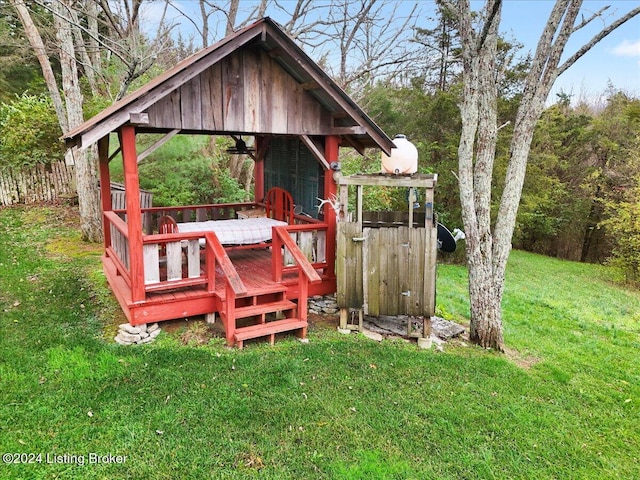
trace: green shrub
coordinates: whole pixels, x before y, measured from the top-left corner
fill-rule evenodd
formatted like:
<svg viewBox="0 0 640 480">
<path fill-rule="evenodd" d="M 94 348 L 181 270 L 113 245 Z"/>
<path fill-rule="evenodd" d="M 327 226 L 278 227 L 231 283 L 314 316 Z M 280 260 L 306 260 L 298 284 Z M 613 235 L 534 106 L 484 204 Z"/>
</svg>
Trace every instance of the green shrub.
<svg viewBox="0 0 640 480">
<path fill-rule="evenodd" d="M 630 284 L 640 284 L 640 179 L 638 179 L 636 187 L 627 191 L 625 195 L 625 201 L 617 202 L 609 201 L 605 202 L 605 214 L 608 218 L 600 223 L 599 227 L 605 227 L 610 235 L 614 242 L 609 263 L 619 269 Z"/>
<path fill-rule="evenodd" d="M 198 205 L 202 204 L 242 202 L 247 200 L 247 193 L 229 171 L 222 156 L 227 155 L 218 150 L 212 152 L 209 145 L 210 139 L 206 136 L 194 136 L 180 135 L 173 138 L 139 165 L 140 187 L 153 192 L 153 206 Z M 111 170 L 113 181 L 122 181 L 122 165 L 120 160 L 113 160 Z M 152 144 L 158 138 L 141 136 L 140 145 Z"/>
<path fill-rule="evenodd" d="M 64 144 L 60 139 L 62 133 L 50 98 L 46 95 L 33 96 L 25 93 L 12 102 L 0 104 L 0 168 L 8 168 L 30 166 L 38 164 L 48 164 L 63 158 L 65 149 Z"/>
<path fill-rule="evenodd" d="M 141 165 L 140 169 L 141 187 L 150 190 L 154 193 L 154 205 L 158 206 L 179 205 L 191 205 L 243 201 L 245 193 L 227 171 L 215 167 L 211 159 L 198 154 L 193 154 L 188 157 L 168 158 L 163 158 Z"/>
</svg>

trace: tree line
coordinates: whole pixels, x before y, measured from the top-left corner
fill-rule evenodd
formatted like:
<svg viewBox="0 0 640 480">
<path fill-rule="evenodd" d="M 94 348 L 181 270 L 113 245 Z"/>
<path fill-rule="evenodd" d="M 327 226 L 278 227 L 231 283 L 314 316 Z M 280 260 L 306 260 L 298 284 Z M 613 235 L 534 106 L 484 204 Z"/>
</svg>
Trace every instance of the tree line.
<svg viewBox="0 0 640 480">
<path fill-rule="evenodd" d="M 545 109 L 535 130 L 513 241 L 513 247 L 564 259 L 603 263 L 615 257 L 621 243 L 630 242 L 630 232 L 621 236 L 619 226 L 613 228 L 615 218 L 619 218 L 619 211 L 632 205 L 640 174 L 640 99 L 612 88 L 607 91 L 602 105 L 579 102 L 572 106 L 564 96 Z M 460 115 L 457 95 L 449 91 L 428 92 L 415 88 L 402 88 L 385 85 L 371 89 L 365 98 L 370 114 L 386 131 L 406 134 L 416 145 L 420 153 L 420 169 L 424 172 L 438 173 L 438 187 L 436 191 L 436 206 L 441 222 L 452 227 L 462 225 L 457 173 L 457 152 L 460 128 Z M 497 200 L 502 192 L 510 137 L 517 98 L 503 99 L 498 123 L 506 126 L 498 133 L 498 151 L 493 179 L 494 193 L 491 209 L 497 215 Z M 351 169 L 378 169 L 376 158 L 370 158 Z M 639 280 L 638 271 L 631 263 L 627 274 L 630 280 Z"/>
</svg>

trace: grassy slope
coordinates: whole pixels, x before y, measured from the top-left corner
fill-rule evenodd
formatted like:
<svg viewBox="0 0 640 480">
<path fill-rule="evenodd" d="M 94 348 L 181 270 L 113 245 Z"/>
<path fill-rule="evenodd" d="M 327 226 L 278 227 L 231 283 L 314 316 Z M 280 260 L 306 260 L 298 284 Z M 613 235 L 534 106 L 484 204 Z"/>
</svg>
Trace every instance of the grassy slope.
<svg viewBox="0 0 640 480">
<path fill-rule="evenodd" d="M 608 283 L 606 269 L 514 252 L 509 266 L 504 304 L 505 336 L 510 352 L 505 356 L 458 344 L 445 346 L 445 353 L 422 351 L 402 341 L 371 342 L 358 335 L 344 336 L 321 324 L 311 329 L 307 346 L 286 338 L 274 346 L 252 345 L 242 351 L 228 350 L 219 339 L 204 347 L 183 346 L 174 335 L 162 334 L 152 346 L 122 347 L 112 343 L 108 325 L 117 308 L 105 287 L 98 263 L 99 250 L 81 246 L 75 229 L 63 226 L 70 220 L 65 209 L 2 209 L 0 218 L 0 452 L 43 453 L 42 464 L 0 466 L 0 478 L 309 478 L 421 478 L 639 478 L 640 418 L 640 296 Z M 441 312 L 464 323 L 468 314 L 464 268 L 444 265 L 439 267 L 438 304 Z M 92 453 L 128 456 L 125 464 L 76 465 L 46 462 L 46 454 L 88 455 Z"/>
</svg>

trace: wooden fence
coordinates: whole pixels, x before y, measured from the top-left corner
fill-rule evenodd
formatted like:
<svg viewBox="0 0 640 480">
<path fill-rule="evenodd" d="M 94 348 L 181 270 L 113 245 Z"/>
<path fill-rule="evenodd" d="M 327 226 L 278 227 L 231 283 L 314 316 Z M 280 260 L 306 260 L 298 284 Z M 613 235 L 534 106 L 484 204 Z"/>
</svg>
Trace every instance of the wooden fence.
<svg viewBox="0 0 640 480">
<path fill-rule="evenodd" d="M 0 206 L 8 206 L 18 204 L 28 204 L 54 201 L 67 196 L 72 196 L 76 194 L 75 187 L 75 176 L 74 167 L 66 165 L 64 161 L 61 161 L 47 165 L 40 164 L 30 168 L 0 170 Z"/>
</svg>

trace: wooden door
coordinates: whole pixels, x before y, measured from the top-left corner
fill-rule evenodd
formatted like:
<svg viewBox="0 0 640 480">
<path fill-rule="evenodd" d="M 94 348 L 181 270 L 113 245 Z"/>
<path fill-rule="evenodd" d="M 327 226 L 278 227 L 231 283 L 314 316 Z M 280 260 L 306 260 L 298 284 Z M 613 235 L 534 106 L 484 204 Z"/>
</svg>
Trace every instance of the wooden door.
<svg viewBox="0 0 640 480">
<path fill-rule="evenodd" d="M 434 315 L 435 281 L 435 262 L 431 265 L 430 229 L 401 226 L 386 228 L 364 228 L 363 235 L 365 239 L 363 250 L 363 292 L 365 312 L 371 315 L 389 315 L 430 316 Z"/>
<path fill-rule="evenodd" d="M 365 244 L 361 223 L 355 222 L 338 222 L 337 228 L 336 265 L 337 297 L 337 303 L 340 308 L 364 310 L 366 313 L 363 285 L 364 275 L 363 252 Z"/>
<path fill-rule="evenodd" d="M 402 227 L 380 228 L 361 228 L 358 222 L 340 222 L 338 226 L 337 261 L 337 273 L 338 305 L 342 308 L 363 309 L 364 313 L 375 316 L 386 315 L 432 316 L 434 312 L 435 296 L 435 262 L 431 261 L 430 251 L 434 241 L 432 229 Z"/>
</svg>

